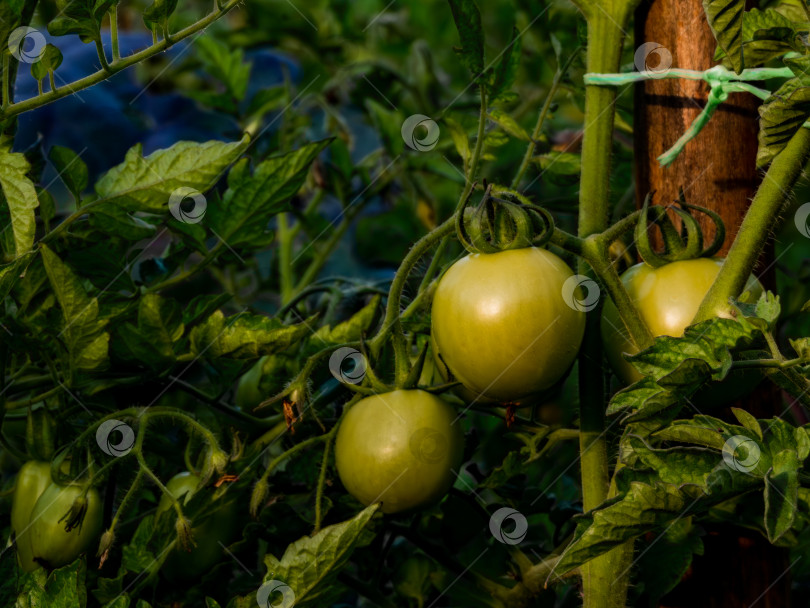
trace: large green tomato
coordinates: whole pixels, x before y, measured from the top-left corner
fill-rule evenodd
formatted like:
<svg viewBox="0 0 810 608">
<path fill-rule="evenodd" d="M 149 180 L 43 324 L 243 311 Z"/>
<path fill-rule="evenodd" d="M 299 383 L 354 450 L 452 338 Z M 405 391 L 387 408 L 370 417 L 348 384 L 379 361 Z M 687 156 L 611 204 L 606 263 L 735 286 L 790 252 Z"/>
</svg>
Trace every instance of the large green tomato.
<svg viewBox="0 0 810 608">
<path fill-rule="evenodd" d="M 640 314 L 654 336 L 680 337 L 691 323 L 702 301 L 715 279 L 723 262 L 722 259 L 700 258 L 669 263 L 656 269 L 642 262 L 630 268 L 622 275 L 621 279 Z M 628 384 L 638 381 L 643 377 L 633 366 L 622 357 L 622 353 L 635 354 L 638 350 L 630 339 L 614 303 L 610 300 L 604 306 L 601 324 L 601 331 L 605 351 L 612 368 L 620 379 Z M 762 293 L 762 286 L 752 274 L 746 287 L 755 298 Z M 759 374 L 746 375 L 758 381 Z"/>
<path fill-rule="evenodd" d="M 31 460 L 22 465 L 18 474 L 13 495 L 11 511 L 11 528 L 16 540 L 18 561 L 23 571 L 30 572 L 40 567 L 33 559 L 33 550 L 31 544 L 29 525 L 34 507 L 38 499 L 47 487 L 51 484 L 50 463 Z"/>
<path fill-rule="evenodd" d="M 189 553 L 177 548 L 169 555 L 163 566 L 163 571 L 169 578 L 189 579 L 197 577 L 212 568 L 223 555 L 222 545 L 227 545 L 232 539 L 236 526 L 236 504 L 233 499 L 217 505 L 215 511 L 200 524 L 191 528 L 195 545 Z M 183 472 L 176 475 L 166 483 L 166 487 L 174 498 L 186 504 L 191 499 L 191 493 L 199 487 L 200 477 L 190 472 Z M 164 494 L 160 499 L 156 513 L 156 517 L 172 509 L 172 501 Z"/>
<path fill-rule="evenodd" d="M 391 392 L 365 398 L 358 402 L 345 414 L 338 431 L 335 447 L 336 466 L 342 482 L 348 492 L 365 505 L 382 501 L 382 512 L 395 513 L 428 505 L 442 498 L 452 485 L 463 455 L 463 433 L 453 408 L 437 396 L 421 390 L 396 390 Z"/>
<path fill-rule="evenodd" d="M 432 334 L 440 359 L 456 379 L 475 394 L 502 402 L 513 402 L 548 388 L 558 381 L 574 361 L 582 340 L 585 326 L 585 316 L 581 309 L 566 302 L 563 285 L 574 276 L 569 267 L 556 255 L 541 248 L 524 248 L 489 254 L 470 254 L 452 265 L 441 279 L 435 293 L 432 308 Z"/>
<path fill-rule="evenodd" d="M 43 492 L 37 501 L 31 514 L 30 533 L 30 541 L 34 559 L 50 568 L 57 568 L 71 563 L 82 553 L 87 550 L 100 534 L 102 526 L 102 502 L 98 492 L 93 488 L 88 490 L 85 498 L 82 497 L 83 489 L 78 486 L 61 486 L 52 482 Z M 83 518 L 80 514 L 84 509 Z"/>
</svg>

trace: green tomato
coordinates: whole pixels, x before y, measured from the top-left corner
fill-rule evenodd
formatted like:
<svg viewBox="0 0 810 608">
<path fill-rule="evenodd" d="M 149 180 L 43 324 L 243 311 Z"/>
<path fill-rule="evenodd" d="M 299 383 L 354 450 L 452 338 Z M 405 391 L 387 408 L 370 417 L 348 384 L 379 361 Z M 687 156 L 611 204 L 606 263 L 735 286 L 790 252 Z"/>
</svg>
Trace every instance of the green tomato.
<svg viewBox="0 0 810 608">
<path fill-rule="evenodd" d="M 162 570 L 167 577 L 185 580 L 195 578 L 209 570 L 220 560 L 223 554 L 222 545 L 226 545 L 232 540 L 236 526 L 236 501 L 228 500 L 217 506 L 214 512 L 199 525 L 192 527 L 192 533 L 195 545 L 189 552 L 177 548 L 169 555 L 164 563 Z M 190 472 L 183 472 L 174 476 L 166 483 L 166 487 L 174 498 L 187 504 L 199 486 L 200 477 Z M 172 501 L 164 494 L 160 499 L 155 517 L 172 510 Z"/>
<path fill-rule="evenodd" d="M 410 510 L 433 503 L 443 497 L 452 485 L 463 455 L 463 433 L 453 408 L 437 396 L 421 390 L 396 390 L 391 392 L 364 398 L 353 406 L 345 415 L 338 430 L 335 447 L 336 466 L 341 480 L 347 491 L 364 505 L 382 502 L 381 510 L 387 514 Z"/>
<path fill-rule="evenodd" d="M 240 377 L 237 387 L 235 399 L 235 403 L 240 409 L 247 410 L 252 410 L 267 397 L 261 393 L 260 387 L 260 383 L 263 373 L 263 366 L 268 357 L 267 355 L 262 357 L 246 372 Z"/>
<path fill-rule="evenodd" d="M 19 471 L 16 482 L 12 501 L 11 514 L 11 529 L 15 536 L 17 548 L 17 556 L 20 567 L 26 572 L 30 572 L 41 566 L 34 561 L 29 528 L 32 512 L 37 501 L 47 487 L 51 484 L 50 463 L 32 460 L 23 464 Z"/>
<path fill-rule="evenodd" d="M 569 267 L 553 253 L 539 248 L 524 248 L 489 254 L 470 254 L 452 265 L 440 280 L 434 296 L 432 308 L 432 332 L 439 357 L 455 378 L 474 394 L 502 402 L 515 402 L 551 387 L 563 376 L 575 359 L 584 334 L 585 314 L 567 303 L 564 296 L 564 285 L 573 275 Z"/>
<path fill-rule="evenodd" d="M 71 563 L 82 553 L 87 550 L 100 535 L 102 526 L 102 503 L 98 491 L 91 487 L 84 496 L 83 488 L 79 486 L 62 486 L 52 482 L 43 492 L 37 501 L 31 514 L 30 533 L 33 556 L 36 561 L 50 568 L 57 568 Z"/>
<path fill-rule="evenodd" d="M 654 337 L 666 335 L 679 338 L 691 323 L 702 301 L 715 279 L 723 262 L 722 259 L 698 258 L 689 260 L 677 261 L 657 268 L 641 263 L 630 268 L 622 275 L 621 279 L 643 320 L 648 326 Z M 636 354 L 638 350 L 628 335 L 614 303 L 609 300 L 604 306 L 601 324 L 601 331 L 605 352 L 612 369 L 623 382 L 630 384 L 644 377 L 623 357 L 621 353 Z M 736 373 L 719 385 L 726 401 L 735 399 L 730 389 L 743 388 L 740 396 L 752 388 L 751 381 L 758 382 L 762 375 Z M 752 274 L 746 288 L 757 299 L 764 289 Z"/>
</svg>

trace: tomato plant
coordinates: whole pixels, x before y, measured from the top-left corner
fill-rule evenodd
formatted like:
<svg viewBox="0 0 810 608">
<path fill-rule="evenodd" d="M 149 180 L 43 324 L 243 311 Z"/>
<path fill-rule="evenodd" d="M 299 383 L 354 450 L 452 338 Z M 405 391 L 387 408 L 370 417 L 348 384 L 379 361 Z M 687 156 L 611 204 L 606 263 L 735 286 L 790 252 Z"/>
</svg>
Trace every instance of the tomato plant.
<svg viewBox="0 0 810 608">
<path fill-rule="evenodd" d="M 237 0 L 162 2 L 17 0 L 0 4 L 0 506 L 9 549 L 1 554 L 0 605 L 92 608 L 458 606 L 473 608 L 607 608 L 700 605 L 806 605 L 808 594 L 810 387 L 809 189 L 801 176 L 810 156 L 807 18 L 802 3 L 705 0 L 699 21 L 686 2 L 675 13 L 661 0 L 636 0 L 385 2 Z M 716 136 L 731 115 L 744 126 Z M 653 24 L 669 43 L 644 40 Z M 676 100 L 661 83 L 684 85 Z"/>
</svg>

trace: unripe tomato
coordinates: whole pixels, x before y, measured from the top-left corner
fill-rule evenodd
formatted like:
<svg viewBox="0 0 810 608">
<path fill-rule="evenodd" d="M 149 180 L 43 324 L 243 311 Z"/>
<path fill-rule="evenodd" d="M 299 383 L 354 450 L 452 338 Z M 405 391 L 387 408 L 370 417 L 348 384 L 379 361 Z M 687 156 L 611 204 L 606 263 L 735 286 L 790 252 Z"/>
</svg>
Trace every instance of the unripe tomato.
<svg viewBox="0 0 810 608">
<path fill-rule="evenodd" d="M 657 268 L 641 263 L 629 268 L 620 278 L 654 337 L 666 335 L 679 338 L 691 323 L 703 299 L 717 276 L 723 260 L 712 258 L 699 258 L 689 260 L 677 261 Z M 622 357 L 622 353 L 634 354 L 639 351 L 629 337 L 613 301 L 608 301 L 603 308 L 601 331 L 605 352 L 612 368 L 620 379 L 628 384 L 638 381 L 643 377 L 633 366 Z M 752 274 L 746 287 L 757 299 L 763 290 L 762 286 Z M 749 378 L 759 379 L 759 374 L 748 374 Z"/>
<path fill-rule="evenodd" d="M 263 373 L 263 365 L 269 356 L 263 356 L 246 372 L 240 377 L 237 387 L 235 398 L 235 403 L 240 409 L 247 410 L 252 410 L 267 397 L 260 392 L 260 383 Z"/>
<path fill-rule="evenodd" d="M 31 514 L 30 530 L 32 551 L 34 559 L 50 568 L 57 568 L 71 563 L 82 553 L 87 550 L 100 534 L 102 526 L 102 502 L 98 492 L 93 488 L 89 489 L 86 494 L 80 486 L 62 486 L 52 482 L 43 492 L 37 501 Z"/>
<path fill-rule="evenodd" d="M 335 446 L 336 465 L 341 480 L 347 491 L 364 505 L 382 501 L 381 510 L 386 513 L 395 513 L 428 505 L 442 498 L 452 485 L 463 455 L 463 433 L 453 408 L 437 396 L 421 390 L 397 390 L 365 398 L 357 403 L 345 414 L 338 431 Z"/>
<path fill-rule="evenodd" d="M 16 539 L 18 563 L 25 572 L 30 572 L 40 567 L 33 559 L 33 552 L 31 544 L 29 525 L 34 507 L 38 499 L 47 487 L 51 484 L 50 463 L 32 460 L 23 464 L 19 471 L 16 482 L 12 501 L 11 514 L 11 527 Z"/>
<path fill-rule="evenodd" d="M 432 332 L 439 355 L 454 377 L 474 393 L 502 402 L 513 402 L 548 388 L 559 380 L 574 361 L 583 337 L 585 325 L 585 313 L 564 301 L 563 285 L 573 274 L 568 266 L 557 256 L 546 250 L 532 247 L 489 254 L 470 254 L 452 265 L 440 280 L 435 293 L 432 308 Z"/>
<path fill-rule="evenodd" d="M 192 533 L 195 546 L 188 552 L 177 547 L 167 558 L 162 569 L 169 578 L 189 579 L 197 577 L 213 567 L 223 555 L 222 545 L 227 545 L 232 539 L 236 526 L 236 502 L 231 500 L 216 506 L 215 512 L 199 525 L 192 527 Z M 190 500 L 192 492 L 199 487 L 200 477 L 187 471 L 176 475 L 167 482 L 166 487 L 175 499 L 181 500 L 184 505 Z M 156 517 L 172 509 L 172 501 L 164 494 L 160 499 L 156 513 Z"/>
</svg>

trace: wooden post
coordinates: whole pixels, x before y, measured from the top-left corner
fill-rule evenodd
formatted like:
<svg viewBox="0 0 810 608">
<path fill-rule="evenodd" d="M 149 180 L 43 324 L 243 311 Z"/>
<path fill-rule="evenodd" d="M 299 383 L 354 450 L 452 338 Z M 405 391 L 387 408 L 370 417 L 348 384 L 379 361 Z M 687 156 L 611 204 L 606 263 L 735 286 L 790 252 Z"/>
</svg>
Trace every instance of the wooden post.
<svg viewBox="0 0 810 608">
<path fill-rule="evenodd" d="M 666 205 L 675 201 L 682 186 L 688 201 L 714 210 L 723 218 L 727 232 L 723 255 L 734 238 L 761 177 L 755 166 L 757 142 L 759 100 L 748 94 L 733 93 L 715 113 L 710 122 L 669 167 L 661 167 L 656 158 L 673 144 L 699 114 L 707 99 L 708 87 L 704 82 L 660 78 L 637 85 L 635 96 L 635 137 L 637 200 L 639 206 L 648 192 L 655 191 L 653 203 Z M 662 608 L 741 608 L 754 605 L 758 608 L 787 608 L 790 604 L 790 578 L 786 551 L 772 547 L 761 535 L 729 527 L 715 527 L 707 530 L 704 557 L 697 557 L 684 580 L 661 604 Z M 708 26 L 701 0 L 645 0 L 636 13 L 635 47 L 648 43 L 656 43 L 668 50 L 672 58 L 672 67 L 701 70 L 712 67 L 716 43 Z M 759 389 L 741 405 L 759 417 L 769 417 L 781 415 L 779 392 L 764 382 Z M 760 261 L 756 273 L 767 287 L 773 289 L 773 248 L 768 248 Z M 708 218 L 700 218 L 707 241 L 713 236 Z M 657 59 L 667 55 L 649 56 L 648 69 L 655 68 Z M 724 414 L 712 410 L 711 415 L 729 416 Z M 684 411 L 686 417 L 695 412 Z"/>
</svg>

